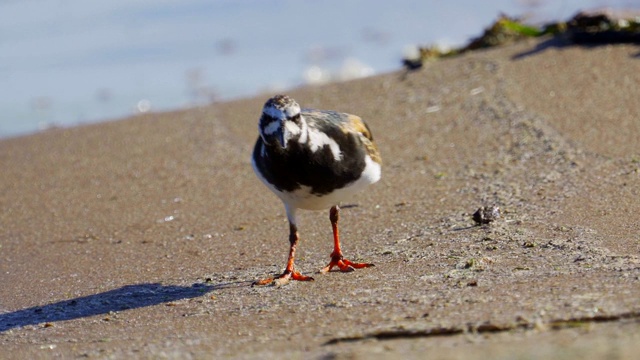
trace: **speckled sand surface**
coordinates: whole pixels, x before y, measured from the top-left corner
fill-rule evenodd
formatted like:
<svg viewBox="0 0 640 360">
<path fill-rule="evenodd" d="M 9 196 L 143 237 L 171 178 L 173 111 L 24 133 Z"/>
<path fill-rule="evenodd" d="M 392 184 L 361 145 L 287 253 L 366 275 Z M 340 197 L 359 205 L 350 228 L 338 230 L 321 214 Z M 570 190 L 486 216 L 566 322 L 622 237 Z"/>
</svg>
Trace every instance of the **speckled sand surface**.
<svg viewBox="0 0 640 360">
<path fill-rule="evenodd" d="M 344 256 L 377 264 L 375 268 L 316 276 L 313 283 L 293 283 L 282 288 L 249 286 L 252 281 L 283 269 L 287 251 L 287 226 L 282 203 L 253 176 L 249 157 L 257 132 L 257 118 L 268 95 L 186 111 L 145 115 L 103 124 L 55 130 L 0 142 L 0 358 L 276 358 L 449 358 L 453 359 L 520 358 L 632 358 L 640 348 L 640 46 L 622 45 L 584 48 L 544 39 L 435 62 L 405 76 L 400 72 L 351 82 L 289 91 L 301 105 L 350 112 L 367 119 L 384 159 L 383 179 L 341 213 Z M 328 212 L 302 212 L 298 269 L 310 275 L 327 263 L 332 246 Z M 503 218 L 486 227 L 473 227 L 470 215 L 481 205 L 500 205 Z"/>
</svg>

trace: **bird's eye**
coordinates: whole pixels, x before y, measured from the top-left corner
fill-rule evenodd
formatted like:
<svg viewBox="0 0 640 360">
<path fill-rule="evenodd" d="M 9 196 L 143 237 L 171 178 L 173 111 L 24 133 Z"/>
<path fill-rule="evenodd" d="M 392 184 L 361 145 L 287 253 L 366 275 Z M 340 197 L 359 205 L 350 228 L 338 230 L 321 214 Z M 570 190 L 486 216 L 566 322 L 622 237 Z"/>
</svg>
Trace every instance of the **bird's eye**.
<svg viewBox="0 0 640 360">
<path fill-rule="evenodd" d="M 300 113 L 297 114 L 289 118 L 288 120 L 298 123 L 297 122 L 301 121 L 300 120 Z"/>
</svg>

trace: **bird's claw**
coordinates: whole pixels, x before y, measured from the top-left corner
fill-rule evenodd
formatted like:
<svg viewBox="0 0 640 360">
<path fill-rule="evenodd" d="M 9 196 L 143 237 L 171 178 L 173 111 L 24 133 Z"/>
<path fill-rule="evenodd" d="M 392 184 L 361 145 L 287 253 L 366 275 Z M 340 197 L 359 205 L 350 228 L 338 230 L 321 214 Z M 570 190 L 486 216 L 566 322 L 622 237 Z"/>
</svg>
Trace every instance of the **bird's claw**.
<svg viewBox="0 0 640 360">
<path fill-rule="evenodd" d="M 252 283 L 252 286 L 257 286 L 272 285 L 277 287 L 282 286 L 288 284 L 291 280 L 298 281 L 314 281 L 313 277 L 303 275 L 298 272 L 288 272 L 286 270 L 283 274 L 277 277 L 272 277 L 256 281 Z"/>
<path fill-rule="evenodd" d="M 376 266 L 374 264 L 368 263 L 356 263 L 349 260 L 345 259 L 341 256 L 332 255 L 332 259 L 330 263 L 325 267 L 320 270 L 320 273 L 324 274 L 330 272 L 334 267 L 338 267 L 341 272 L 351 272 L 357 269 Z"/>
</svg>

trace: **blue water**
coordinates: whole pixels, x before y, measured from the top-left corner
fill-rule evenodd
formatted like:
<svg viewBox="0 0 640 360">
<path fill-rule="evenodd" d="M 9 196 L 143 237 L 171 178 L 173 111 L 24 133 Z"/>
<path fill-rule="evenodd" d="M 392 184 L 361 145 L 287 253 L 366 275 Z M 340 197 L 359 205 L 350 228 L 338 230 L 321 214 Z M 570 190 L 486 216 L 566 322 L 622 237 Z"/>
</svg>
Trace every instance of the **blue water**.
<svg viewBox="0 0 640 360">
<path fill-rule="evenodd" d="M 307 1 L 281 0 L 122 0 L 100 1 L 72 0 L 0 0 L 0 137 L 15 136 L 54 126 L 64 126 L 108 120 L 140 112 L 183 108 L 275 90 L 283 90 L 303 84 L 347 79 L 397 70 L 406 47 L 426 44 L 459 45 L 478 35 L 502 12 L 511 15 L 526 16 L 534 23 L 568 18 L 581 9 L 605 6 L 616 8 L 638 7 L 637 1 L 507 0 L 486 1 L 466 0 L 441 2 L 401 0 L 389 1 L 354 0 Z"/>
</svg>

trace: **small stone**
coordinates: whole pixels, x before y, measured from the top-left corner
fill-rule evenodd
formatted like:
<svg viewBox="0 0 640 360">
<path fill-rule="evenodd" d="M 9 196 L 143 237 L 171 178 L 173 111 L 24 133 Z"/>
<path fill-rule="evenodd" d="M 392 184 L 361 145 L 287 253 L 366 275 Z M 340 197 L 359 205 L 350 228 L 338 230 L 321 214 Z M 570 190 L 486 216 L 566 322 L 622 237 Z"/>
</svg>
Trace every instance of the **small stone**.
<svg viewBox="0 0 640 360">
<path fill-rule="evenodd" d="M 500 209 L 498 206 L 494 206 L 488 207 L 482 206 L 473 214 L 472 218 L 478 225 L 484 224 L 488 224 L 500 218 L 501 214 L 500 213 Z"/>
</svg>

